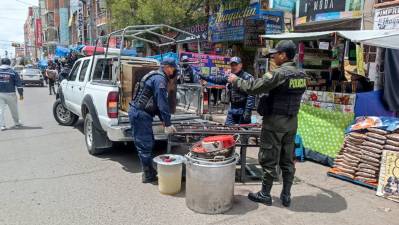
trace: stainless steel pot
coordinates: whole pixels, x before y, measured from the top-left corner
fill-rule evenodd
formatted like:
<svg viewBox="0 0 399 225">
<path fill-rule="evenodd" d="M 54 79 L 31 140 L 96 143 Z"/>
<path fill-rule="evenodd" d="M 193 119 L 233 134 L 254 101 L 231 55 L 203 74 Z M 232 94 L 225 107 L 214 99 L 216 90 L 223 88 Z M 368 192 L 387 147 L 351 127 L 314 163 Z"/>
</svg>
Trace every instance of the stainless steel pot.
<svg viewBox="0 0 399 225">
<path fill-rule="evenodd" d="M 199 213 L 210 214 L 216 214 L 223 213 L 231 209 L 233 203 L 235 176 L 236 162 L 238 158 L 238 154 L 234 158 L 229 158 L 224 161 L 211 162 L 199 160 L 186 155 L 186 205 L 192 210 Z"/>
</svg>

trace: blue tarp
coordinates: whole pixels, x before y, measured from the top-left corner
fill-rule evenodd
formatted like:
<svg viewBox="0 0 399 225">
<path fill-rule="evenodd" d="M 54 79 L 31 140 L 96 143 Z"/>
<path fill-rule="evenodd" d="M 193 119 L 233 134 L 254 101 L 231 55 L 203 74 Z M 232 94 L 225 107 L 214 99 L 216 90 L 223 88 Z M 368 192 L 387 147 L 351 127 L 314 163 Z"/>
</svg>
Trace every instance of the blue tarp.
<svg viewBox="0 0 399 225">
<path fill-rule="evenodd" d="M 60 46 L 57 46 L 55 52 L 55 56 L 62 58 L 60 57 L 65 57 L 69 55 L 67 54 L 69 54 L 71 50 L 68 48 Z"/>
<path fill-rule="evenodd" d="M 39 59 L 38 66 L 40 69 L 44 69 L 47 68 L 48 64 L 48 61 L 44 59 L 40 60 Z"/>
<path fill-rule="evenodd" d="M 123 49 L 121 53 L 121 55 L 126 56 L 130 56 L 134 57 L 137 56 L 137 51 L 134 49 Z"/>
<path fill-rule="evenodd" d="M 385 105 L 384 106 L 382 95 L 383 97 L 383 91 L 379 90 L 381 91 L 374 91 L 370 92 L 358 93 L 356 94 L 355 113 L 355 117 L 366 116 L 395 116 L 395 112 L 390 112 Z"/>
<path fill-rule="evenodd" d="M 161 62 L 163 58 L 168 58 L 166 57 L 173 58 L 174 58 L 177 64 L 178 62 L 178 55 L 177 53 L 169 52 L 167 53 L 166 53 L 159 55 L 152 56 L 148 56 L 148 58 L 152 58 L 157 60 Z"/>
</svg>

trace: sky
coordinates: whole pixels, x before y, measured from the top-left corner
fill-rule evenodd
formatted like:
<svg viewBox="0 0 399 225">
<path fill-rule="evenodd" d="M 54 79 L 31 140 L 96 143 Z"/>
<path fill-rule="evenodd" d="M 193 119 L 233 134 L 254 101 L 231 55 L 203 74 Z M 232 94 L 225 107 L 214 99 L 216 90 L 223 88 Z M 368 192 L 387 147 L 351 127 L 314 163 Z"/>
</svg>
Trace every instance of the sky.
<svg viewBox="0 0 399 225">
<path fill-rule="evenodd" d="M 14 56 L 14 48 L 11 47 L 11 41 L 23 43 L 24 39 L 24 33 L 23 26 L 24 28 L 24 23 L 28 15 L 28 7 L 31 5 L 37 6 L 39 1 L 40 0 L 0 0 L 0 57 L 4 57 L 6 50 Z"/>
</svg>

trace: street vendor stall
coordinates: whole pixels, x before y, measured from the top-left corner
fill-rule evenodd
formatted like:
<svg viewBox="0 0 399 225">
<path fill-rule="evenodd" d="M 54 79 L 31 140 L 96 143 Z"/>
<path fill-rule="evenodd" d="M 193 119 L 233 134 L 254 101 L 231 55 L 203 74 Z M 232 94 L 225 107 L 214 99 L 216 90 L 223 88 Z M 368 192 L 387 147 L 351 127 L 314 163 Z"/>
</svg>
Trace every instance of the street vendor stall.
<svg viewBox="0 0 399 225">
<path fill-rule="evenodd" d="M 338 153 L 344 141 L 344 130 L 353 120 L 355 116 L 359 116 L 359 112 L 366 113 L 356 108 L 374 108 L 364 97 L 360 98 L 361 92 L 368 93 L 368 97 L 377 95 L 377 93 L 363 91 L 372 91 L 373 87 L 368 90 L 360 80 L 367 80 L 375 71 L 365 69 L 363 46 L 368 45 L 373 45 L 377 47 L 399 49 L 399 31 L 374 31 L 364 30 L 362 31 L 335 31 L 300 33 L 288 33 L 273 35 L 262 35 L 263 38 L 275 40 L 292 40 L 298 43 L 297 63 L 309 77 L 308 90 L 304 95 L 303 102 L 299 116 L 299 127 L 298 132 L 303 139 L 304 145 L 307 150 L 307 157 L 327 165 L 332 165 L 332 161 Z M 269 42 L 269 48 L 273 45 Z"/>
</svg>

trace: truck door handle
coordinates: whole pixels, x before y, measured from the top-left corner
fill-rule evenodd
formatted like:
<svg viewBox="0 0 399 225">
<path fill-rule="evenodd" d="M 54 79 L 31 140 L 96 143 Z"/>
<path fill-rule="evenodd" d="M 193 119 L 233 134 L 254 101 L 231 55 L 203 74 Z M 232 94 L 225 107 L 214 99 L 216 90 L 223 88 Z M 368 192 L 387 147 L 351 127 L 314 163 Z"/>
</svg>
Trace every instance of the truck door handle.
<svg viewBox="0 0 399 225">
<path fill-rule="evenodd" d="M 74 87 L 75 86 L 71 86 L 72 90 Z"/>
<path fill-rule="evenodd" d="M 79 88 L 80 92 L 82 89 L 80 86 Z"/>
</svg>

